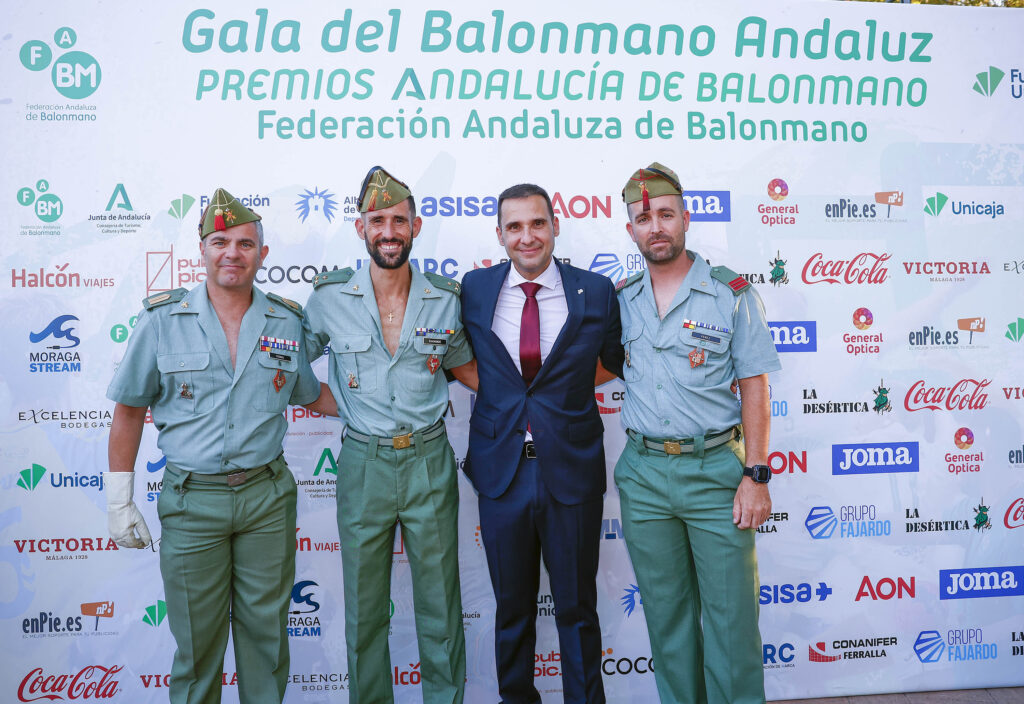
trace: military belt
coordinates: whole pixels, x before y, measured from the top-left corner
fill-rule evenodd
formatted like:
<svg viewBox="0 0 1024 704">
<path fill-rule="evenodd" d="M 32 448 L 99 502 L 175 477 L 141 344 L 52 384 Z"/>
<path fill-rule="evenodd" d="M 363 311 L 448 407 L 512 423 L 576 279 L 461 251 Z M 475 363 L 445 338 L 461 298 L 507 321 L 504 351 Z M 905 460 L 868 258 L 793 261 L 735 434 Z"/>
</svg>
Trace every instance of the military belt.
<svg viewBox="0 0 1024 704">
<path fill-rule="evenodd" d="M 423 443 L 437 438 L 445 434 L 446 429 L 443 420 L 439 420 L 432 425 L 422 430 L 406 434 L 393 436 L 379 436 L 367 435 L 350 428 L 346 432 L 346 439 L 351 438 L 361 443 L 368 444 L 376 438 L 378 446 L 389 446 L 395 449 L 404 449 L 415 445 L 418 437 Z"/>
<path fill-rule="evenodd" d="M 692 453 L 695 449 L 695 443 L 693 438 L 688 438 L 677 440 L 648 438 L 630 429 L 626 429 L 629 436 L 643 442 L 646 448 L 669 455 L 676 455 Z M 739 428 L 735 426 L 728 430 L 704 436 L 704 449 L 708 450 L 725 444 L 739 436 Z"/>
</svg>

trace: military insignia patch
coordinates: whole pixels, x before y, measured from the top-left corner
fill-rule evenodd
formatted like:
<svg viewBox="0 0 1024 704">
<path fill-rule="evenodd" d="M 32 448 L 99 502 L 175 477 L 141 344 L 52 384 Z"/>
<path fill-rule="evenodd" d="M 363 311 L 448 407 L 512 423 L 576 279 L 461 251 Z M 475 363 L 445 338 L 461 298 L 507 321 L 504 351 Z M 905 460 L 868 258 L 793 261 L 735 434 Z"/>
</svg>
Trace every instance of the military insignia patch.
<svg viewBox="0 0 1024 704">
<path fill-rule="evenodd" d="M 279 393 L 286 384 L 287 383 L 287 379 L 283 371 L 284 370 L 278 370 L 276 375 L 274 377 L 272 382 L 276 392 Z"/>
<path fill-rule="evenodd" d="M 180 386 L 179 391 L 179 397 L 183 399 L 193 399 L 194 396 L 187 383 L 183 382 Z"/>
<path fill-rule="evenodd" d="M 702 349 L 694 349 L 688 354 L 691 368 L 695 368 L 704 364 L 705 360 L 705 351 Z"/>
<path fill-rule="evenodd" d="M 428 358 L 426 363 L 427 367 L 432 375 L 436 373 L 440 366 L 440 360 L 438 356 L 434 354 L 430 354 Z"/>
<path fill-rule="evenodd" d="M 354 389 L 360 388 L 354 373 L 348 373 L 348 387 Z"/>
</svg>

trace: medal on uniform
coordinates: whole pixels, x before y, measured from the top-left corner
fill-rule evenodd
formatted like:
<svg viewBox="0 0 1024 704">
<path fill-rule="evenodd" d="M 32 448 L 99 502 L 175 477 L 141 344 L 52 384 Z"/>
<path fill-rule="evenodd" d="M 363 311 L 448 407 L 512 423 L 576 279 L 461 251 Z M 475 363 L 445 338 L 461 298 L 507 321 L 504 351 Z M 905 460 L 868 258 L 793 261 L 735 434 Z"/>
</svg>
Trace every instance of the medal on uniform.
<svg viewBox="0 0 1024 704">
<path fill-rule="evenodd" d="M 705 353 L 703 349 L 694 349 L 689 353 L 689 357 L 691 368 L 695 368 L 705 363 Z"/>
<path fill-rule="evenodd" d="M 348 387 L 353 389 L 360 388 L 354 373 L 348 373 Z"/>
<path fill-rule="evenodd" d="M 430 354 L 426 362 L 427 367 L 432 375 L 436 373 L 440 366 L 440 361 L 439 357 L 435 354 Z"/>
<path fill-rule="evenodd" d="M 279 369 L 274 377 L 272 382 L 276 392 L 279 393 L 280 391 L 285 385 L 287 381 L 286 377 L 283 371 Z"/>
<path fill-rule="evenodd" d="M 192 399 L 194 398 L 193 394 L 188 385 L 188 384 L 183 382 L 180 386 L 180 390 L 179 397 L 183 399 Z"/>
<path fill-rule="evenodd" d="M 628 349 L 626 350 L 625 351 L 625 358 L 624 360 L 627 367 L 631 367 L 630 353 Z"/>
</svg>

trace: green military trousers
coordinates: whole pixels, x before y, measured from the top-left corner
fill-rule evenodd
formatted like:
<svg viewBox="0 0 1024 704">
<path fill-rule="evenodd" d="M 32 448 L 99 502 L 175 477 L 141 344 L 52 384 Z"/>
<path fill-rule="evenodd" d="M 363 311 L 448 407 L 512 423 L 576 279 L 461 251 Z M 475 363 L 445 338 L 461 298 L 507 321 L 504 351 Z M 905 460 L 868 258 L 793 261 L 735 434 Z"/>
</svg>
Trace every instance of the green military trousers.
<svg viewBox="0 0 1024 704">
<path fill-rule="evenodd" d="M 290 665 L 287 632 L 287 615 L 295 570 L 296 489 L 294 479 L 281 456 L 262 473 L 238 486 L 205 482 L 203 476 L 167 466 L 157 507 L 162 529 L 160 560 L 169 626 L 177 647 L 172 664 L 169 694 L 170 704 L 216 704 L 221 701 L 223 662 L 230 620 L 238 679 L 239 700 L 247 704 L 280 704 L 284 696 Z"/>
<path fill-rule="evenodd" d="M 765 702 L 761 641 L 758 625 L 758 580 L 754 530 L 739 530 L 732 521 L 733 500 L 742 476 L 744 450 L 740 439 L 704 452 L 703 439 L 698 437 L 694 453 L 669 455 L 647 448 L 640 439 L 631 436 L 613 472 L 620 496 L 623 532 L 637 580 L 651 643 L 657 689 L 662 704 L 760 704 Z"/>
<path fill-rule="evenodd" d="M 345 439 L 340 457 L 337 485 L 337 515 L 342 556 L 350 703 L 355 704 L 387 704 L 393 701 L 393 678 L 388 644 L 390 587 L 396 522 L 400 522 L 411 571 L 423 700 L 424 704 L 461 704 L 464 694 L 466 663 L 458 557 L 458 491 L 456 462 L 445 434 L 423 442 L 421 433 L 413 433 L 413 445 L 399 450 L 379 442 L 375 436 L 366 444 L 350 436 Z"/>
</svg>

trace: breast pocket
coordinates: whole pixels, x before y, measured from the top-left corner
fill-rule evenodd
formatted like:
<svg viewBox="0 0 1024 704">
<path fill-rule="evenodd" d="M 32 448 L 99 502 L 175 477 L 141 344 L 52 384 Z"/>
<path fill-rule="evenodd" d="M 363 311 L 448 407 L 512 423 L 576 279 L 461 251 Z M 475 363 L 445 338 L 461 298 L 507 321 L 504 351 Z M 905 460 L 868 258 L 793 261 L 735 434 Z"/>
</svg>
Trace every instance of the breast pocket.
<svg viewBox="0 0 1024 704">
<path fill-rule="evenodd" d="M 341 386 L 353 393 L 374 393 L 377 389 L 377 371 L 372 362 L 371 341 L 371 334 L 354 334 L 350 335 L 340 335 L 331 340 L 331 347 Z"/>
<path fill-rule="evenodd" d="M 189 414 L 196 413 L 204 399 L 213 399 L 212 377 L 209 370 L 210 360 L 210 352 L 188 352 L 157 354 L 157 364 L 163 386 L 170 390 L 171 402 L 168 407 L 173 411 Z"/>
<path fill-rule="evenodd" d="M 292 391 L 297 380 L 298 362 L 296 358 L 300 352 L 288 352 L 289 359 L 281 359 L 272 357 L 270 352 L 258 352 L 258 364 L 256 386 L 257 391 L 254 405 L 259 410 L 274 413 L 279 413 L 285 410 Z"/>
<path fill-rule="evenodd" d="M 623 329 L 622 340 L 625 356 L 623 371 L 623 377 L 626 382 L 636 382 L 643 378 L 644 365 L 641 339 L 644 327 L 642 322 L 638 321 Z"/>
<path fill-rule="evenodd" d="M 442 360 L 447 351 L 448 339 L 448 334 L 429 334 L 427 335 L 418 335 L 414 338 L 413 347 L 417 355 L 417 360 L 429 372 L 425 374 L 416 373 L 412 375 L 408 382 L 410 389 L 422 391 L 431 388 L 436 374 L 440 372 Z"/>
<path fill-rule="evenodd" d="M 678 348 L 681 356 L 678 365 L 681 369 L 681 375 L 690 385 L 703 386 L 716 384 L 722 381 L 718 377 L 731 367 L 729 363 L 729 350 L 732 333 L 714 330 L 682 328 L 679 335 L 680 344 Z"/>
</svg>

